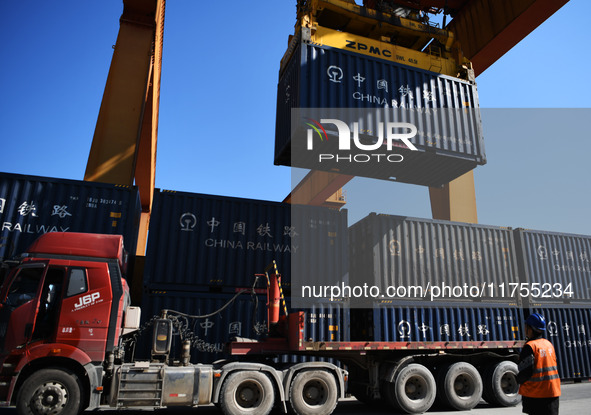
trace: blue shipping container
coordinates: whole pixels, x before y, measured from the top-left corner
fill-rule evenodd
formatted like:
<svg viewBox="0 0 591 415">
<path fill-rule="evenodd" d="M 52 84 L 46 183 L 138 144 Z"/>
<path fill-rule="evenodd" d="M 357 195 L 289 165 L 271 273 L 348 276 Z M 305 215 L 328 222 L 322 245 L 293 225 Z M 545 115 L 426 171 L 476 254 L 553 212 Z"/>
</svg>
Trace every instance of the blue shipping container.
<svg viewBox="0 0 591 415">
<path fill-rule="evenodd" d="M 373 213 L 352 226 L 349 231 L 350 247 L 350 284 L 359 286 L 366 284 L 379 287 L 381 294 L 391 301 L 419 301 L 426 306 L 455 302 L 459 304 L 478 306 L 487 302 L 519 304 L 519 297 L 510 295 L 510 283 L 517 283 L 519 279 L 513 237 L 510 228 L 389 215 L 381 215 Z M 397 290 L 388 292 L 390 286 Z"/>
<path fill-rule="evenodd" d="M 531 305 L 540 304 L 550 304 L 567 303 L 576 304 L 580 307 L 591 307 L 591 236 L 568 234 L 553 232 L 518 229 L 514 231 L 518 254 L 521 259 L 520 264 L 520 274 L 523 282 L 528 284 L 530 291 L 529 301 Z"/>
<path fill-rule="evenodd" d="M 123 235 L 126 250 L 133 255 L 136 249 L 139 222 L 141 213 L 141 205 L 137 188 L 109 184 L 4 173 L 0 173 L 0 261 L 23 253 L 40 234 L 59 231 L 93 233 L 114 234 Z"/>
<path fill-rule="evenodd" d="M 427 308 L 392 305 L 389 301 L 376 302 L 374 309 L 351 309 L 351 315 L 352 335 L 354 340 L 361 340 L 387 342 L 410 341 L 444 342 L 449 341 L 507 341 L 522 340 L 523 334 L 519 331 L 523 320 L 522 308 L 495 306 L 466 308 L 462 307 L 436 307 Z"/>
<path fill-rule="evenodd" d="M 235 337 L 262 339 L 267 335 L 267 318 L 266 295 L 259 295 L 241 294 L 232 304 L 216 315 L 200 319 L 187 319 L 188 330 L 195 333 L 196 337 L 191 350 L 191 361 L 195 363 L 208 363 L 228 356 L 223 353 L 223 345 Z M 233 298 L 233 294 L 217 294 L 196 292 L 147 290 L 144 294 L 142 304 L 142 319 L 144 323 L 160 313 L 163 308 L 193 315 L 206 315 L 218 310 Z M 310 304 L 307 308 L 291 309 L 288 302 L 289 312 L 305 311 L 306 317 L 304 324 L 304 339 L 314 341 L 349 341 L 349 311 L 345 304 L 320 302 Z M 178 332 L 175 331 L 175 345 L 172 350 L 180 350 Z M 143 339 L 145 353 L 145 344 L 151 333 L 147 330 L 148 337 Z"/>
<path fill-rule="evenodd" d="M 475 84 L 463 80 L 352 52 L 308 42 L 304 39 L 296 46 L 291 58 L 280 75 L 278 86 L 275 149 L 275 164 L 315 169 L 430 186 L 440 186 L 486 162 L 477 89 Z M 403 156 L 404 161 L 385 163 L 375 161 L 375 156 L 371 156 L 371 162 L 347 162 L 326 158 L 319 161 L 317 147 L 310 151 L 308 131 L 310 124 L 323 118 L 336 118 L 346 123 L 353 132 L 354 122 L 359 122 L 359 134 L 366 145 L 378 142 L 381 121 L 412 123 L 418 130 L 410 140 L 418 151 L 410 151 L 405 144 L 394 150 Z M 371 153 L 362 151 L 344 152 L 341 146 L 335 148 L 338 138 L 334 125 L 322 123 L 324 136 L 317 145 L 330 150 L 320 152 L 343 155 Z M 306 111 L 299 113 L 291 110 L 310 109 L 349 109 L 349 111 Z M 382 146 L 377 153 L 385 153 Z"/>
<path fill-rule="evenodd" d="M 559 370 L 559 374 L 562 380 L 586 380 L 591 378 L 591 308 L 533 308 L 531 312 L 536 312 L 540 313 L 545 317 L 547 324 L 547 328 L 545 336 L 554 346 Z"/>
<path fill-rule="evenodd" d="M 288 290 L 295 277 L 316 282 L 341 281 L 347 277 L 348 259 L 347 212 L 311 206 L 299 206 L 276 202 L 179 192 L 162 191 L 155 194 L 151 219 L 144 279 L 144 284 L 153 288 L 158 287 L 165 290 L 174 290 L 235 292 L 236 288 L 253 286 L 255 274 L 264 273 L 265 268 L 275 260 L 282 276 L 284 288 Z M 257 287 L 266 288 L 266 279 L 262 278 Z"/>
</svg>

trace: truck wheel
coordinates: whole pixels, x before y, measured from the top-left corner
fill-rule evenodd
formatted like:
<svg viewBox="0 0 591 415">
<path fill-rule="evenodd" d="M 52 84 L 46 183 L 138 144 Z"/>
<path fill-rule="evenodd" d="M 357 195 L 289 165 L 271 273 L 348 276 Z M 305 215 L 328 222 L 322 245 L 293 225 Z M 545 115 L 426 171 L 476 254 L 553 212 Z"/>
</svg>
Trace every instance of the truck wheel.
<svg viewBox="0 0 591 415">
<path fill-rule="evenodd" d="M 469 410 L 475 407 L 481 401 L 483 386 L 481 376 L 474 366 L 465 362 L 458 362 L 450 365 L 439 373 L 437 385 L 437 395 L 440 401 L 449 407 L 459 410 Z"/>
<path fill-rule="evenodd" d="M 220 406 L 225 415 L 242 415 L 246 414 L 267 415 L 273 407 L 274 403 L 274 389 L 271 381 L 266 374 L 262 372 L 250 371 L 240 371 L 229 375 L 222 387 L 220 398 Z"/>
<path fill-rule="evenodd" d="M 20 415 L 76 415 L 82 411 L 81 396 L 82 386 L 77 376 L 72 372 L 66 369 L 49 368 L 37 371 L 24 381 L 17 396 L 17 413 Z"/>
<path fill-rule="evenodd" d="M 436 393 L 436 384 L 433 376 L 429 370 L 423 365 L 413 363 L 406 366 L 397 372 L 393 383 L 385 382 L 386 398 L 389 404 L 407 413 L 415 414 L 427 411 L 432 405 L 435 399 Z"/>
<path fill-rule="evenodd" d="M 484 384 L 483 397 L 489 404 L 506 407 L 516 405 L 521 401 L 521 397 L 518 393 L 519 385 L 516 379 L 518 372 L 517 364 L 511 361 L 502 361 L 492 365 L 485 371 L 484 378 Z"/>
<path fill-rule="evenodd" d="M 334 410 L 338 401 L 336 381 L 332 375 L 325 371 L 318 370 L 314 371 L 306 371 L 298 373 L 291 384 L 290 391 L 290 404 L 294 413 L 300 415 L 330 415 Z"/>
</svg>

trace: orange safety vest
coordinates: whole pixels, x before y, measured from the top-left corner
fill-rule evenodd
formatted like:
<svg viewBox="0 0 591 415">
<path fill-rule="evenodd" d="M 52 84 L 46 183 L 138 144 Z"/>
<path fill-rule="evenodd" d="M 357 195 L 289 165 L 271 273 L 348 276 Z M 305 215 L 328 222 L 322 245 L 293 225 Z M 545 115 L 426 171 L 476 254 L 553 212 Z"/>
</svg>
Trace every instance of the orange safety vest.
<svg viewBox="0 0 591 415">
<path fill-rule="evenodd" d="M 558 372 L 557 363 L 554 347 L 549 341 L 543 338 L 539 338 L 525 343 L 532 348 L 535 361 L 532 376 L 529 380 L 520 385 L 519 392 L 522 396 L 534 398 L 544 398 L 557 397 L 561 395 L 560 380 Z"/>
</svg>

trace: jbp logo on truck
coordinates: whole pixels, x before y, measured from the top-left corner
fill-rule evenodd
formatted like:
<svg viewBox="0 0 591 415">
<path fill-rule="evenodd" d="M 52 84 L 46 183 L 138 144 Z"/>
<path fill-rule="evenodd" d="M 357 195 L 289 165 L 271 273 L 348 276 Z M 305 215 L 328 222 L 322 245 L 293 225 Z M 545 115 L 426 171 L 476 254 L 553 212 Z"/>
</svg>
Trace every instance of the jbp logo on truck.
<svg viewBox="0 0 591 415">
<path fill-rule="evenodd" d="M 79 301 L 75 304 L 74 303 L 75 310 L 80 310 L 78 309 L 84 308 L 90 305 L 95 304 L 100 297 L 100 292 L 96 292 L 91 294 L 80 297 Z"/>
<path fill-rule="evenodd" d="M 359 122 L 353 122 L 353 135 L 347 123 L 340 119 L 320 119 L 320 123 L 312 119 L 307 119 L 312 122 L 306 124 L 312 128 L 307 130 L 307 142 L 306 147 L 308 151 L 313 151 L 314 130 L 318 135 L 321 141 L 328 141 L 328 136 L 322 124 L 330 123 L 337 127 L 338 135 L 338 151 L 351 151 L 351 140 L 357 149 L 364 152 L 355 154 L 321 153 L 318 157 L 319 164 L 324 161 L 358 163 L 379 162 L 384 161 L 398 163 L 404 161 L 402 154 L 390 153 L 394 147 L 415 151 L 419 151 L 410 140 L 417 135 L 417 127 L 411 123 L 399 122 L 378 122 L 377 134 L 369 131 L 360 131 Z M 369 133 L 373 136 L 378 135 L 371 143 L 363 143 L 360 134 Z M 376 153 L 377 150 L 386 150 L 382 153 Z"/>
</svg>

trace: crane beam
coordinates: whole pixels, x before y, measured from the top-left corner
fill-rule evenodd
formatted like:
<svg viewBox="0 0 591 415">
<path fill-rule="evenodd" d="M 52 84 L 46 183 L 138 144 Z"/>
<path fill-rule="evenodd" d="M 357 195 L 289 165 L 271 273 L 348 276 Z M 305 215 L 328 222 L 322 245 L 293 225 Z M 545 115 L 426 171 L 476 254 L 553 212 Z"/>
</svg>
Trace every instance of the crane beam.
<svg viewBox="0 0 591 415">
<path fill-rule="evenodd" d="M 120 21 L 120 27 L 98 117 L 92 144 L 87 164 L 84 180 L 125 185 L 131 186 L 135 183 L 139 188 L 142 207 L 142 225 L 138 242 L 138 253 L 142 255 L 145 250 L 145 243 L 155 183 L 156 152 L 162 54 L 162 37 L 164 20 L 165 0 L 123 0 L 124 8 Z"/>
<path fill-rule="evenodd" d="M 462 7 L 447 27 L 447 29 L 453 32 L 461 45 L 464 54 L 472 63 L 477 76 L 489 67 L 553 14 L 566 4 L 569 0 L 471 0 Z"/>
<path fill-rule="evenodd" d="M 339 200 L 330 200 L 330 197 L 339 191 L 347 183 L 353 178 L 353 176 L 321 171 L 311 170 L 304 178 L 292 191 L 284 200 L 285 203 L 300 204 L 331 207 L 341 207 L 344 203 L 340 197 Z"/>
</svg>

